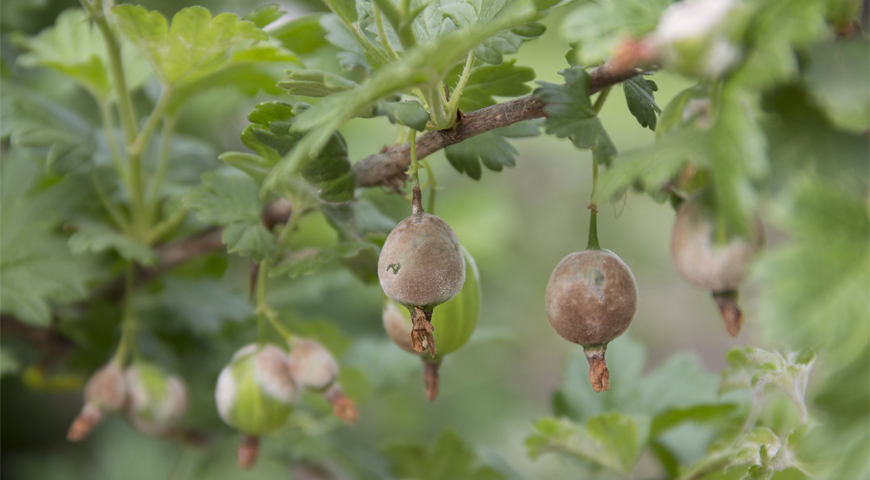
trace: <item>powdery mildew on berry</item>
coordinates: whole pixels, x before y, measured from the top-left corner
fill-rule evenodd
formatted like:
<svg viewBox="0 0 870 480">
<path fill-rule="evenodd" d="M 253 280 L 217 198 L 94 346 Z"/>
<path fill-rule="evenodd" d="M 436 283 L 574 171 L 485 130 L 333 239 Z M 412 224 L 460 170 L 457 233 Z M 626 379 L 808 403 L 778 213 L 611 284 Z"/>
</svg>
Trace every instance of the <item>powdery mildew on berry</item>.
<svg viewBox="0 0 870 480">
<path fill-rule="evenodd" d="M 677 215 L 671 238 L 670 250 L 676 268 L 683 277 L 697 287 L 716 292 L 720 292 L 738 288 L 748 274 L 748 266 L 752 257 L 758 252 L 764 243 L 763 226 L 756 217 L 750 242 L 738 236 L 730 239 L 724 245 L 716 243 L 714 222 L 710 215 L 694 200 L 689 200 L 682 205 Z"/>
<path fill-rule="evenodd" d="M 410 216 L 398 224 L 388 237 L 381 252 L 378 263 L 379 281 L 386 295 L 401 305 L 408 306 L 430 307 L 438 305 L 454 297 L 461 289 L 465 279 L 465 263 L 457 236 L 446 222 L 433 215 L 423 213 Z"/>
<path fill-rule="evenodd" d="M 218 412 L 221 419 L 229 425 L 233 424 L 231 417 L 231 412 L 235 404 L 237 396 L 237 391 L 236 382 L 232 370 L 232 363 L 221 370 L 219 375 L 215 392 L 215 399 Z"/>
<path fill-rule="evenodd" d="M 552 273 L 547 289 L 546 300 L 546 309 L 549 321 L 558 334 L 567 340 L 580 345 L 605 344 L 622 334 L 628 327 L 635 313 L 637 305 L 637 287 L 630 269 L 614 254 L 606 250 L 587 250 L 573 253 L 565 257 Z"/>
<path fill-rule="evenodd" d="M 266 394 L 284 403 L 291 403 L 295 400 L 296 391 L 287 362 L 287 357 L 283 351 L 274 345 L 267 345 L 254 356 L 254 375 L 257 383 Z"/>
<path fill-rule="evenodd" d="M 310 340 L 301 339 L 291 341 L 291 350 L 289 356 L 289 370 L 292 377 L 298 386 L 314 390 L 323 390 L 330 386 L 338 376 L 339 367 L 333 356 L 320 344 Z"/>
</svg>

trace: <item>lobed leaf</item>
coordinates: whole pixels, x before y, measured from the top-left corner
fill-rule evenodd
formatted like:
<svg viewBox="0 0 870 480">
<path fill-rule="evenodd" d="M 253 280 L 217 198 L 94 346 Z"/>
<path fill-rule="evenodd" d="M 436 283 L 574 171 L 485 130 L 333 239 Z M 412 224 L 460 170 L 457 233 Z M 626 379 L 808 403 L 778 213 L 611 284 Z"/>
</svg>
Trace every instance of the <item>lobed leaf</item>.
<svg viewBox="0 0 870 480">
<path fill-rule="evenodd" d="M 261 222 L 262 203 L 259 197 L 256 184 L 245 177 L 228 177 L 215 172 L 208 172 L 202 175 L 202 185 L 190 191 L 183 199 L 185 207 L 196 213 L 196 218 L 207 224 L 223 226 L 222 242 L 227 245 L 229 252 L 245 256 L 251 256 L 258 262 L 277 253 L 277 244 L 274 236 Z"/>
<path fill-rule="evenodd" d="M 564 86 L 539 81 L 540 87 L 533 93 L 547 103 L 545 109 L 548 115 L 545 124 L 546 132 L 560 138 L 570 138 L 576 147 L 583 149 L 591 149 L 597 161 L 601 164 L 607 165 L 616 153 L 616 149 L 603 127 L 592 105 L 589 92 L 590 78 L 587 72 L 581 67 L 572 67 L 561 72 L 567 82 Z"/>
<path fill-rule="evenodd" d="M 654 131 L 656 130 L 657 114 L 661 113 L 661 109 L 656 103 L 654 97 L 654 92 L 658 90 L 656 83 L 650 80 L 646 80 L 643 76 L 639 75 L 622 83 L 626 100 L 629 110 L 638 121 L 642 127 L 647 127 Z"/>
</svg>

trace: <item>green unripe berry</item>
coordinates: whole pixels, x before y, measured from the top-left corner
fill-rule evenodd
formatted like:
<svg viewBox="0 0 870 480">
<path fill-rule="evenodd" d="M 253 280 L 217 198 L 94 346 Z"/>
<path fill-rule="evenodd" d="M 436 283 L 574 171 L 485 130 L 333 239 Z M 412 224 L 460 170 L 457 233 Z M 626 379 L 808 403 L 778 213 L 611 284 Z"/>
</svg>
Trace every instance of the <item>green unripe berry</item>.
<svg viewBox="0 0 870 480">
<path fill-rule="evenodd" d="M 273 345 L 263 345 L 251 344 L 237 351 L 229 364 L 221 372 L 218 379 L 215 397 L 219 415 L 224 422 L 242 432 L 251 436 L 258 436 L 282 428 L 293 409 L 297 394 L 297 389 L 291 377 L 287 356 L 284 351 Z"/>
<path fill-rule="evenodd" d="M 475 330 L 479 316 L 481 299 L 479 274 L 475 261 L 466 250 L 461 248 L 465 262 L 465 279 L 460 291 L 455 297 L 438 307 L 438 315 L 433 317 L 432 323 L 438 343 L 437 355 L 442 356 L 456 351 L 466 344 Z M 412 326 L 411 316 L 408 310 L 400 307 L 394 302 L 390 300 L 385 300 L 382 320 L 388 335 L 400 348 L 411 353 L 417 353 L 412 347 L 410 337 Z"/>
<path fill-rule="evenodd" d="M 125 416 L 131 424 L 140 431 L 146 434 L 155 436 L 167 433 L 177 422 L 184 413 L 187 405 L 187 395 L 185 385 L 179 376 L 169 375 L 158 366 L 142 362 L 137 362 L 125 371 L 125 378 L 129 391 L 129 397 L 125 409 Z"/>
</svg>

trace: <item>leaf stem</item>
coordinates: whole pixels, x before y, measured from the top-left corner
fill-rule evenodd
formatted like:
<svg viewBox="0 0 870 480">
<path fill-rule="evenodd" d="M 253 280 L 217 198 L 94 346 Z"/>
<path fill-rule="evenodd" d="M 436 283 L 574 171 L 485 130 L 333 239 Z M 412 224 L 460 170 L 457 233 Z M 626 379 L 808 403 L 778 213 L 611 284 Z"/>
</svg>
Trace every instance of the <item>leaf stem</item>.
<svg viewBox="0 0 870 480">
<path fill-rule="evenodd" d="M 108 197 L 97 177 L 95 173 L 91 173 L 90 177 L 98 197 L 103 206 L 108 212 L 118 228 L 125 233 L 129 233 L 130 225 L 124 214 Z"/>
<path fill-rule="evenodd" d="M 386 51 L 393 60 L 398 60 L 399 56 L 393 47 L 386 33 L 382 13 L 376 1 L 372 3 L 373 12 L 380 41 Z"/>
<path fill-rule="evenodd" d="M 416 155 L 416 131 L 413 129 L 409 129 L 410 156 L 411 162 L 408 173 L 412 178 L 412 214 L 419 215 L 423 213 L 420 185 L 419 182 L 419 164 Z"/>
<path fill-rule="evenodd" d="M 102 0 L 97 0 L 92 4 L 86 1 L 82 0 L 82 4 L 94 21 L 100 31 L 105 43 L 115 92 L 122 126 L 128 145 L 137 134 L 137 124 L 135 111 L 127 88 L 119 44 L 115 35 L 108 23 L 102 8 Z"/>
<path fill-rule="evenodd" d="M 161 134 L 161 143 L 158 164 L 148 197 L 147 209 L 150 223 L 157 217 L 157 209 L 159 205 L 159 200 L 160 188 L 168 166 L 169 154 L 171 143 L 171 139 L 176 123 L 177 119 L 175 115 L 167 115 L 163 123 Z"/>
<path fill-rule="evenodd" d="M 593 108 L 596 114 L 600 112 L 613 86 L 609 86 L 603 89 L 602 89 L 593 106 Z"/>
<path fill-rule="evenodd" d="M 427 183 L 429 187 L 430 191 L 429 198 L 427 204 L 427 212 L 434 215 L 435 203 L 437 187 L 437 182 L 435 177 L 434 172 L 429 163 L 427 159 L 423 159 L 420 163 L 422 163 L 425 168 L 427 172 Z"/>
<path fill-rule="evenodd" d="M 269 307 L 266 300 L 266 284 L 269 270 L 272 258 L 265 258 L 259 265 L 257 280 L 257 305 L 256 310 L 258 318 L 260 344 L 264 343 L 265 337 L 264 325 L 267 320 L 277 332 L 288 342 L 293 336 L 278 320 L 277 313 Z"/>
<path fill-rule="evenodd" d="M 597 205 L 594 196 L 595 188 L 598 177 L 598 164 L 594 149 L 592 151 L 592 177 L 593 181 L 592 190 L 592 194 L 590 198 L 590 203 L 588 207 L 590 211 L 590 218 L 588 239 L 587 250 L 599 250 L 600 248 L 597 232 Z"/>
<path fill-rule="evenodd" d="M 390 59 L 378 48 L 374 45 L 362 31 L 358 25 L 356 23 L 348 25 L 348 27 L 352 34 L 357 41 L 366 51 L 370 55 L 382 66 L 392 63 Z"/>
<path fill-rule="evenodd" d="M 118 145 L 116 136 L 115 136 L 113 115 L 109 102 L 105 101 L 99 101 L 101 117 L 108 147 L 115 167 L 126 188 L 129 187 L 128 183 L 129 181 L 126 169 L 123 162 L 120 149 Z"/>
<path fill-rule="evenodd" d="M 469 51 L 467 57 L 466 62 L 459 80 L 456 87 L 453 91 L 447 107 L 448 112 L 454 116 L 458 110 L 458 107 L 461 96 L 469 78 L 474 64 L 474 56 L 472 51 Z"/>
<path fill-rule="evenodd" d="M 122 323 L 122 331 L 120 343 L 112 360 L 122 367 L 126 362 L 133 348 L 134 348 L 136 323 L 135 314 L 133 307 L 133 291 L 135 287 L 135 280 L 136 276 L 135 265 L 133 262 L 128 262 L 126 267 L 125 284 L 125 288 L 124 311 Z"/>
<path fill-rule="evenodd" d="M 423 90 L 429 107 L 433 123 L 438 130 L 443 130 L 451 128 L 455 122 L 455 114 L 451 120 L 447 108 L 443 94 L 443 83 L 439 81 L 437 86 L 433 87 L 428 87 Z"/>
</svg>

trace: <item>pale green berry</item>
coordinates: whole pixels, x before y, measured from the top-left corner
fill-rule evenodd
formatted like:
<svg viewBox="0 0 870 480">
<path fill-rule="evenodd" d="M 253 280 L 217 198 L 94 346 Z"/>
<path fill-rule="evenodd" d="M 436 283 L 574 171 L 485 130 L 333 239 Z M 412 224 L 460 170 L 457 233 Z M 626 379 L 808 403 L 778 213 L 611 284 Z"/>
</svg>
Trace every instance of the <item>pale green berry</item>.
<svg viewBox="0 0 870 480">
<path fill-rule="evenodd" d="M 257 436 L 282 428 L 292 410 L 297 396 L 297 389 L 292 379 L 286 353 L 276 346 L 251 344 L 237 351 L 229 364 L 221 372 L 218 379 L 215 396 L 219 415 L 225 423 L 248 435 Z"/>
<path fill-rule="evenodd" d="M 138 362 L 125 370 L 125 378 L 129 391 L 129 397 L 125 409 L 126 418 L 138 430 L 149 435 L 163 435 L 172 429 L 185 412 L 187 405 L 187 394 L 185 385 L 181 378 L 175 375 L 169 375 L 156 365 L 143 362 Z"/>
</svg>

